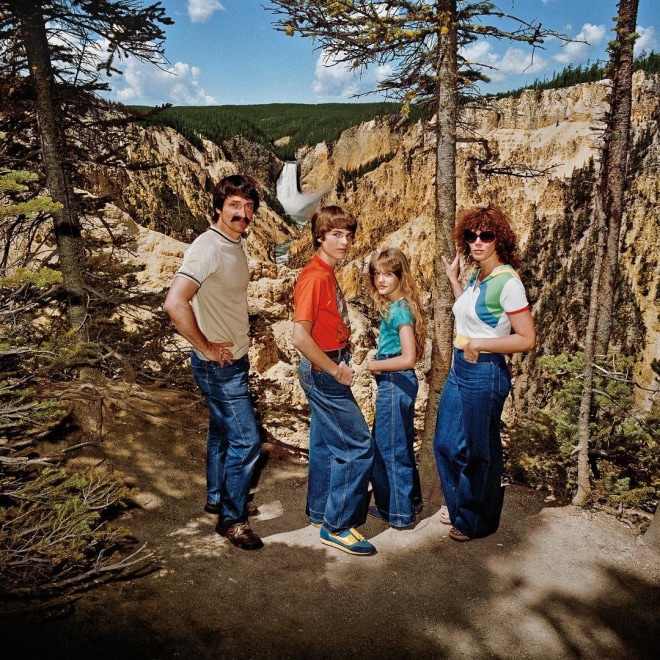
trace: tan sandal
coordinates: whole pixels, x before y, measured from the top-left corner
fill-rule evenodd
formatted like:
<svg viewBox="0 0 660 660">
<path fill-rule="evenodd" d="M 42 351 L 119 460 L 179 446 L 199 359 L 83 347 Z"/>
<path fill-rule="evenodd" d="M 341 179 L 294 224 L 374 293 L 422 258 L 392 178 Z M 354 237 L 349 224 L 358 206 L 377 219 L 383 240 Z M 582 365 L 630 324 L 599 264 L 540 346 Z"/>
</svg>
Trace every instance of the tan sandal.
<svg viewBox="0 0 660 660">
<path fill-rule="evenodd" d="M 462 533 L 461 531 L 452 526 L 449 532 L 449 537 L 456 541 L 463 542 L 471 541 L 472 538 Z"/>
<path fill-rule="evenodd" d="M 450 525 L 452 524 L 451 520 L 449 516 L 448 508 L 446 506 L 442 506 L 439 512 L 439 518 L 441 523 L 446 525 Z"/>
</svg>

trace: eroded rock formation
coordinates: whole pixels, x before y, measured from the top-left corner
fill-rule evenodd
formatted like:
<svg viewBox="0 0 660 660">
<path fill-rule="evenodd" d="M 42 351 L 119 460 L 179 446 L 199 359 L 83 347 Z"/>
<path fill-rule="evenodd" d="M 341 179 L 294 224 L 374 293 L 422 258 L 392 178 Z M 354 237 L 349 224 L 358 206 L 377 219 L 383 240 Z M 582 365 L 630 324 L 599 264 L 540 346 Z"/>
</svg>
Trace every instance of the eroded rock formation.
<svg viewBox="0 0 660 660">
<path fill-rule="evenodd" d="M 466 110 L 461 117 L 462 133 L 458 151 L 458 199 L 460 207 L 491 202 L 506 208 L 519 234 L 525 261 L 522 272 L 527 285 L 540 335 L 537 350 L 517 361 L 517 403 L 543 404 L 536 365 L 538 355 L 579 349 L 586 318 L 591 266 L 589 201 L 598 172 L 603 117 L 607 107 L 605 82 L 546 92 L 524 92 L 519 99 L 491 100 L 479 109 Z M 373 251 L 386 246 L 401 247 L 408 255 L 427 302 L 437 256 L 434 244 L 433 215 L 435 148 L 433 125 L 399 123 L 384 117 L 347 130 L 334 145 L 320 144 L 300 154 L 302 192 L 323 192 L 325 201 L 344 205 L 358 216 L 360 225 L 350 260 L 339 269 L 340 282 L 350 302 L 357 375 L 355 392 L 368 419 L 373 413 L 374 384 L 363 364 L 375 346 L 377 322 L 365 288 L 365 270 Z M 188 242 L 207 225 L 211 191 L 216 179 L 237 169 L 214 144 L 206 143 L 202 153 L 173 132 L 137 129 L 128 169 L 123 174 L 116 206 L 106 206 L 106 217 L 134 232 L 133 262 L 142 269 L 139 278 L 145 290 L 165 292 Z M 258 416 L 269 440 L 304 450 L 307 442 L 307 407 L 296 377 L 297 354 L 291 345 L 292 291 L 299 268 L 312 251 L 307 231 L 292 245 L 291 267 L 274 264 L 273 247 L 291 239 L 296 232 L 265 204 L 259 212 L 248 240 L 252 278 L 249 299 L 254 341 L 251 353 Z M 622 236 L 621 283 L 612 347 L 636 356 L 635 378 L 642 387 L 655 387 L 651 361 L 657 359 L 660 336 L 657 300 L 660 211 L 658 170 L 660 143 L 658 133 L 660 78 L 635 74 L 633 124 L 628 193 Z M 418 404 L 420 412 L 425 405 L 424 364 L 418 370 L 422 383 Z M 638 401 L 645 406 L 650 400 L 647 390 L 638 389 Z"/>
</svg>

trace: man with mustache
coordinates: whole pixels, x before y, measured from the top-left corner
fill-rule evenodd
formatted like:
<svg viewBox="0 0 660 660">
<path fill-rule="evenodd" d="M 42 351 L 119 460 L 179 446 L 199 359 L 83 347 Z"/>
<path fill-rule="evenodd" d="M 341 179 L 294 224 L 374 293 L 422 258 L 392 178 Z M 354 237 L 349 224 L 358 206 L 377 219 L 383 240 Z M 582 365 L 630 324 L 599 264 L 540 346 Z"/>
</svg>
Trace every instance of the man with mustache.
<svg viewBox="0 0 660 660">
<path fill-rule="evenodd" d="M 163 307 L 179 333 L 192 344 L 191 361 L 194 378 L 209 403 L 210 419 L 207 435 L 206 471 L 207 481 L 207 502 L 203 510 L 219 515 L 217 531 L 234 545 L 245 550 L 254 550 L 263 547 L 261 539 L 251 528 L 248 518 L 248 500 L 251 481 L 260 453 L 261 441 L 248 388 L 248 372 L 249 324 L 247 298 L 249 275 L 243 236 L 260 204 L 256 180 L 241 174 L 224 177 L 216 186 L 213 195 L 213 225 L 190 245 L 173 280 Z"/>
</svg>

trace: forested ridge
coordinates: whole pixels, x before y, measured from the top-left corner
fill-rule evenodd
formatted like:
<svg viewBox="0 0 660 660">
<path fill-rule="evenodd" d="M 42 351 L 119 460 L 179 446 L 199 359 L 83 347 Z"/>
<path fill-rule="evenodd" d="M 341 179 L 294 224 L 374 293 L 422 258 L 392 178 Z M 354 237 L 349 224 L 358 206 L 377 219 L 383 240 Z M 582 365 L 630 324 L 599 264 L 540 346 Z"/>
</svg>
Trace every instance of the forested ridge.
<svg viewBox="0 0 660 660">
<path fill-rule="evenodd" d="M 200 147 L 201 136 L 220 145 L 229 138 L 239 136 L 261 143 L 283 160 L 294 160 L 298 149 L 302 146 L 310 146 L 323 142 L 333 142 L 348 128 L 370 120 L 377 116 L 395 116 L 402 110 L 398 103 L 379 102 L 375 103 L 342 103 L 308 104 L 283 103 L 256 105 L 196 106 L 185 106 L 167 107 L 156 113 L 148 122 L 152 125 L 171 126 L 193 144 Z M 139 111 L 146 112 L 154 109 L 143 107 L 134 107 Z M 423 112 L 417 107 L 415 117 Z"/>
<path fill-rule="evenodd" d="M 532 84 L 510 91 L 493 94 L 497 98 L 502 98 L 510 96 L 519 97 L 525 90 L 539 90 L 560 89 L 583 83 L 595 82 L 607 77 L 607 64 L 600 62 L 596 62 L 587 66 L 579 65 L 575 66 L 569 65 L 560 71 L 554 73 L 550 79 L 535 80 Z M 660 72 L 660 54 L 651 51 L 647 53 L 641 53 L 635 60 L 633 67 L 634 72 L 640 70 L 649 75 Z"/>
<path fill-rule="evenodd" d="M 132 106 L 135 111 L 149 115 L 146 125 L 168 126 L 176 130 L 192 144 L 200 148 L 202 137 L 220 145 L 227 139 L 238 136 L 261 143 L 282 160 L 294 160 L 300 147 L 335 142 L 344 130 L 379 116 L 396 116 L 403 110 L 400 103 L 384 102 L 302 104 L 292 103 L 281 103 L 249 105 L 189 106 L 164 106 L 155 108 L 144 106 Z M 496 98 L 518 97 L 526 90 L 560 89 L 583 83 L 602 80 L 608 68 L 602 63 L 595 63 L 587 67 L 569 65 L 553 75 L 550 80 L 536 80 L 529 86 L 492 95 Z M 660 55 L 652 52 L 640 55 L 635 62 L 635 69 L 650 74 L 660 72 Z M 415 120 L 428 115 L 428 107 L 414 103 L 410 108 L 410 119 Z"/>
</svg>

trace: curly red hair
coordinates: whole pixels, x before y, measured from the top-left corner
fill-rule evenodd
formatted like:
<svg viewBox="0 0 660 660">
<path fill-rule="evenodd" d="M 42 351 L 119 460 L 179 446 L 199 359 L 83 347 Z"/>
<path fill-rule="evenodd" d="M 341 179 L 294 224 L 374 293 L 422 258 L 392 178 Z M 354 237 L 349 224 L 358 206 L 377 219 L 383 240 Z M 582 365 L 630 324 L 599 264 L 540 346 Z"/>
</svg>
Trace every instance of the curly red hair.
<svg viewBox="0 0 660 660">
<path fill-rule="evenodd" d="M 469 230 L 475 232 L 492 231 L 495 235 L 495 250 L 500 260 L 504 263 L 518 268 L 520 264 L 518 253 L 518 245 L 517 238 L 510 225 L 509 219 L 499 207 L 489 206 L 471 208 L 459 212 L 457 225 L 454 231 L 454 239 L 460 253 L 468 263 L 473 262 L 469 245 L 464 238 L 464 231 Z"/>
</svg>

